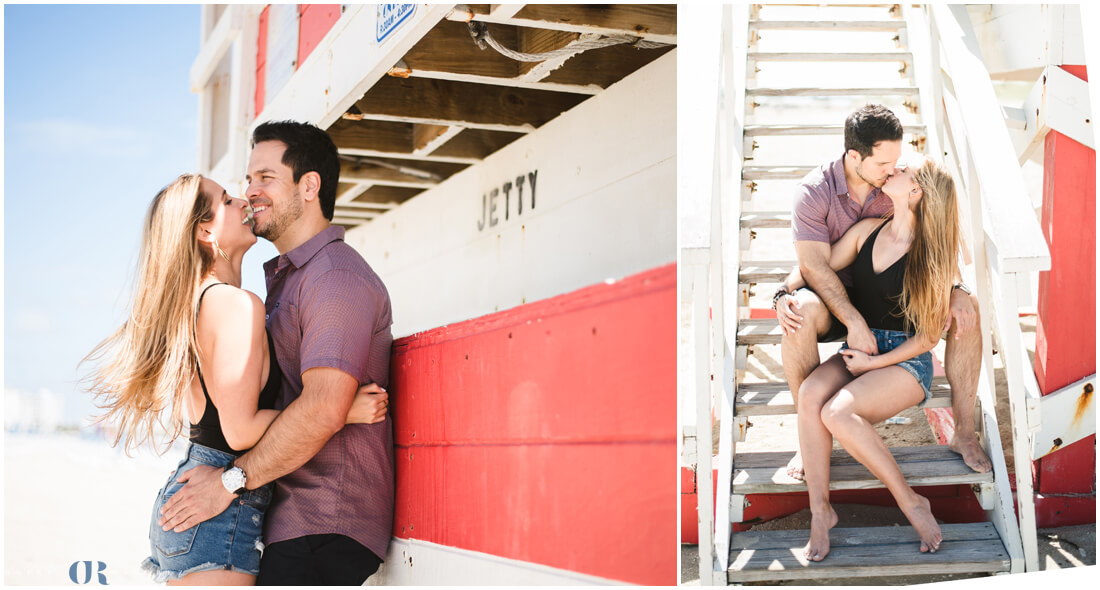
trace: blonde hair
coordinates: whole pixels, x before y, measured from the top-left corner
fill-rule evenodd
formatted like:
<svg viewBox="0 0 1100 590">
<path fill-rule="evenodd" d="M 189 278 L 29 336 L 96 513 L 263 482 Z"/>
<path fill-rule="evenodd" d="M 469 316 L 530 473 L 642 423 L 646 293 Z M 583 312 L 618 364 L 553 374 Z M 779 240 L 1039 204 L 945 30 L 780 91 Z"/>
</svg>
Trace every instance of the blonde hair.
<svg viewBox="0 0 1100 590">
<path fill-rule="evenodd" d="M 214 263 L 212 251 L 201 246 L 196 238 L 197 224 L 213 219 L 212 204 L 201 192 L 202 176 L 195 174 L 184 174 L 160 191 L 152 201 L 145 219 L 136 281 L 129 319 L 110 336 L 97 345 L 82 362 L 104 360 L 85 380 L 98 408 L 107 410 L 93 422 L 114 421 L 118 427 L 112 446 L 123 440 L 126 453 L 150 441 L 159 454 L 154 428 L 158 424 L 177 439 L 183 427 L 182 407 L 197 365 L 197 345 L 194 334 L 195 318 L 194 310 L 197 288 Z M 164 426 L 165 409 L 170 409 L 170 428 Z"/>
<path fill-rule="evenodd" d="M 918 337 L 926 339 L 938 339 L 947 320 L 949 296 L 958 270 L 959 222 L 955 184 L 950 174 L 943 165 L 927 158 L 913 171 L 913 177 L 924 192 L 915 211 L 916 223 L 915 236 L 908 255 L 900 304 L 907 324 L 916 331 Z"/>
</svg>

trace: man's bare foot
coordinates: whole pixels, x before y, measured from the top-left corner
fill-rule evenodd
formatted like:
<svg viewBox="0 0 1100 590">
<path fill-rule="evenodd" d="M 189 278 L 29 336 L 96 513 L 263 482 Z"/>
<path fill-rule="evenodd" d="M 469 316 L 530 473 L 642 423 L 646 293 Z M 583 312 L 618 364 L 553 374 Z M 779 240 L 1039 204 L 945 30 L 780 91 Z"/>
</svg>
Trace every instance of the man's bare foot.
<svg viewBox="0 0 1100 590">
<path fill-rule="evenodd" d="M 943 537 L 939 526 L 931 512 L 929 502 L 925 497 L 915 494 L 917 500 L 909 506 L 899 506 L 917 532 L 921 539 L 920 552 L 937 552 Z"/>
<path fill-rule="evenodd" d="M 792 478 L 800 481 L 804 480 L 804 473 L 802 460 L 800 451 L 796 451 L 796 452 L 792 459 L 788 462 L 786 472 Z"/>
<path fill-rule="evenodd" d="M 826 510 L 812 511 L 810 539 L 804 549 L 803 555 L 808 561 L 820 561 L 825 558 L 830 549 L 829 530 L 837 524 L 838 517 L 834 509 L 829 504 Z"/>
<path fill-rule="evenodd" d="M 963 436 L 956 432 L 949 444 L 949 448 L 953 451 L 961 455 L 965 463 L 976 472 L 982 473 L 987 472 L 992 468 L 991 462 L 979 443 L 976 435 Z"/>
</svg>

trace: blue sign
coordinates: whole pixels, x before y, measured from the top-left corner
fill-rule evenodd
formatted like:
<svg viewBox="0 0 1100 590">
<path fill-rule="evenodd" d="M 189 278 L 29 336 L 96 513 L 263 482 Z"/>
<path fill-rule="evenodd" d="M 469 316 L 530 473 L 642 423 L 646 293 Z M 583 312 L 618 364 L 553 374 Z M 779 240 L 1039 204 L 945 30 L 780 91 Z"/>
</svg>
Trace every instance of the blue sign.
<svg viewBox="0 0 1100 590">
<path fill-rule="evenodd" d="M 400 27 L 401 24 L 408 20 L 411 15 L 415 13 L 416 4 L 378 4 L 377 9 L 376 32 L 376 40 L 380 43 Z"/>
</svg>

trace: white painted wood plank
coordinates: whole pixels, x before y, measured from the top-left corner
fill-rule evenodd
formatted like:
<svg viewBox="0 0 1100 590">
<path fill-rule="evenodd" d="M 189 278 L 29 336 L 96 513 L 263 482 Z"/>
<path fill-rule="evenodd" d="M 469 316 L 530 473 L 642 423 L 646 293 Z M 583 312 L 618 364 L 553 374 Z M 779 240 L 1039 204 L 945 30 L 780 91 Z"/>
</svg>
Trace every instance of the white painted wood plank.
<svg viewBox="0 0 1100 590">
<path fill-rule="evenodd" d="M 340 148 L 338 154 L 352 156 L 377 157 L 397 159 L 417 160 L 435 162 L 474 164 L 482 161 L 478 158 L 443 156 L 433 155 L 429 154 L 425 155 L 418 155 L 409 153 L 391 152 L 365 149 L 345 148 Z"/>
<path fill-rule="evenodd" d="M 540 81 L 528 81 L 515 78 L 505 78 L 490 76 L 418 69 L 403 68 L 399 70 L 401 74 L 409 77 L 455 81 L 511 87 L 591 95 L 595 95 L 603 90 L 600 86 L 593 84 L 586 85 L 568 84 Z"/>
<path fill-rule="evenodd" d="M 529 562 L 413 539 L 392 538 L 389 546 L 385 561 L 373 575 L 365 582 L 364 586 L 491 586 L 495 585 L 512 586 L 541 585 L 550 586 L 599 586 L 624 584 L 622 582 Z"/>
<path fill-rule="evenodd" d="M 751 125 L 745 127 L 745 136 L 792 136 L 815 135 L 842 135 L 844 131 L 844 125 L 811 125 L 807 124 L 777 125 Z M 907 134 L 923 134 L 927 131 L 925 125 L 905 125 L 902 130 Z"/>
<path fill-rule="evenodd" d="M 804 20 L 758 20 L 750 21 L 750 30 L 792 30 L 815 31 L 859 32 L 890 31 L 896 31 L 905 27 L 905 23 L 897 19 L 892 20 Z"/>
<path fill-rule="evenodd" d="M 415 13 L 381 43 L 376 41 L 377 14 L 375 5 L 350 5 L 286 85 L 276 96 L 268 97 L 268 103 L 254 124 L 269 120 L 291 119 L 312 122 L 325 129 L 359 99 L 407 52 L 450 11 L 453 5 L 417 5 Z"/>
<path fill-rule="evenodd" d="M 232 9 L 237 7 L 226 7 L 210 34 L 202 44 L 198 55 L 192 64 L 189 75 L 191 92 L 200 92 L 207 84 L 210 78 L 232 43 L 238 37 L 243 25 L 241 17 L 241 11 Z M 239 75 L 240 70 L 233 70 Z"/>
<path fill-rule="evenodd" d="M 889 51 L 885 52 L 748 52 L 748 58 L 752 61 L 762 62 L 766 61 L 775 62 L 886 62 L 895 61 L 912 62 L 912 53 L 904 51 Z"/>
<path fill-rule="evenodd" d="M 747 95 L 752 96 L 784 97 L 791 96 L 889 96 L 896 95 L 915 96 L 920 92 L 918 87 L 888 87 L 874 88 L 870 87 L 854 88 L 828 88 L 806 87 L 793 87 L 791 88 L 753 88 L 745 90 Z"/>
<path fill-rule="evenodd" d="M 980 179 L 982 193 L 988 196 L 984 210 L 990 221 L 985 229 L 992 242 L 997 272 L 1026 272 L 1049 269 L 1050 259 L 1049 250 L 1036 221 L 1012 144 L 998 108 L 998 103 L 964 6 L 934 5 L 932 12 L 943 46 L 944 64 L 950 72 L 962 117 L 955 135 L 981 142 L 981 149 L 972 150 L 971 156 Z"/>
<path fill-rule="evenodd" d="M 1093 374 L 1053 393 L 1040 397 L 1042 424 L 1038 432 L 1034 435 L 1032 445 L 1032 459 L 1038 459 L 1080 440 L 1096 433 L 1095 402 L 1096 375 Z"/>
</svg>

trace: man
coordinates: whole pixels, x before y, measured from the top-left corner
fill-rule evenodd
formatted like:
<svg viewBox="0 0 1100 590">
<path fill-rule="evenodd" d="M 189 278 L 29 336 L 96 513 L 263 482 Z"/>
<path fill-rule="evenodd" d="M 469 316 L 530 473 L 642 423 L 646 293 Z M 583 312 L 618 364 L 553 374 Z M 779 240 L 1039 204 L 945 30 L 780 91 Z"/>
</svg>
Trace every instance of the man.
<svg viewBox="0 0 1100 590">
<path fill-rule="evenodd" d="M 344 229 L 331 225 L 339 170 L 338 151 L 326 132 L 312 125 L 287 121 L 261 124 L 253 133 L 246 195 L 254 211 L 254 233 L 271 241 L 281 255 L 265 263 L 267 323 L 284 376 L 282 394 L 276 408 L 283 410 L 256 446 L 225 470 L 199 467 L 180 477 L 188 483 L 163 508 L 162 527 L 182 531 L 216 515 L 227 507 L 236 493 L 276 481 L 275 495 L 266 516 L 263 553 L 257 585 L 360 585 L 381 565 L 391 536 L 394 505 L 392 422 L 344 425 L 346 416 L 360 382 L 387 386 L 391 343 L 391 307 L 386 287 L 361 257 L 343 241 Z"/>
<path fill-rule="evenodd" d="M 808 174 L 799 185 L 793 206 L 792 227 L 800 271 L 809 287 L 790 293 L 785 284 L 774 294 L 773 303 L 783 332 L 782 359 L 785 373 L 796 407 L 800 385 L 820 363 L 817 344 L 841 339 L 846 334 L 849 347 L 877 355 L 876 341 L 863 318 L 850 302 L 847 292 L 852 283 L 849 268 L 835 273 L 828 264 L 831 247 L 859 219 L 888 216 L 892 211 L 891 201 L 879 190 L 894 172 L 901 150 L 903 127 L 895 115 L 883 106 L 869 104 L 848 116 L 844 129 L 845 154 L 838 160 L 825 164 Z M 947 378 L 951 386 L 955 431 L 949 447 L 961 455 L 968 466 L 979 472 L 989 471 L 991 463 L 979 444 L 974 428 L 974 406 L 981 362 L 981 334 L 977 327 L 978 300 L 959 281 L 952 290 L 944 364 Z M 786 468 L 790 476 L 800 480 L 803 476 L 801 456 L 797 453 Z"/>
</svg>

